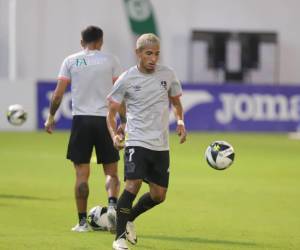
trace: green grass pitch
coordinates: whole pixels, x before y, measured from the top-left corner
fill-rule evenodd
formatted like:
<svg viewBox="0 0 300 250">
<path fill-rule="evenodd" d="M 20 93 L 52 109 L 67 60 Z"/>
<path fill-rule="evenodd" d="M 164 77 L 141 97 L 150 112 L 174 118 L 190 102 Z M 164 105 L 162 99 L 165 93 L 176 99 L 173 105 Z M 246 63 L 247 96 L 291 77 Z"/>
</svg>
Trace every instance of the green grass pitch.
<svg viewBox="0 0 300 250">
<path fill-rule="evenodd" d="M 136 222 L 138 237 L 138 244 L 130 249 L 149 250 L 187 250 L 282 249 L 300 249 L 300 141 L 288 139 L 285 134 L 273 134 L 189 133 L 187 144 L 179 145 L 177 135 L 171 135 L 171 173 L 170 184 L 166 202 L 138 218 Z M 93 232 L 82 234 L 70 232 L 70 228 L 76 224 L 75 202 L 73 193 L 74 171 L 71 163 L 65 160 L 65 156 L 68 133 L 57 132 L 50 136 L 42 132 L 22 133 L 0 132 L 0 159 L 1 163 L 0 180 L 0 250 L 44 249 L 83 250 L 93 249 L 104 250 L 111 249 L 113 235 L 107 232 Z M 236 154 L 235 163 L 226 171 L 218 171 L 209 167 L 204 159 L 204 151 L 210 142 L 221 139 L 226 140 L 234 146 Z M 97 204 L 106 204 L 106 199 L 102 169 L 94 164 L 91 172 L 89 209 Z M 121 161 L 119 174 L 123 175 L 123 165 Z M 145 185 L 140 193 L 148 189 Z"/>
</svg>

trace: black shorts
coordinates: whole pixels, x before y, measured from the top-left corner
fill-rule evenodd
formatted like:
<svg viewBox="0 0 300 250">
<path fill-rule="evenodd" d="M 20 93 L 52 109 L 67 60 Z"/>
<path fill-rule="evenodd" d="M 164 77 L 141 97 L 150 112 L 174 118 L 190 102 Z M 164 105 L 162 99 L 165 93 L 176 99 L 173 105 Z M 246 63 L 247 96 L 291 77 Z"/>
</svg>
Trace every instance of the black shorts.
<svg viewBox="0 0 300 250">
<path fill-rule="evenodd" d="M 169 156 L 169 151 L 156 151 L 152 150 L 142 147 L 125 147 L 124 164 L 124 175 L 125 179 L 133 180 L 136 179 L 142 179 L 147 182 L 151 182 L 163 187 L 168 187 L 169 179 L 169 165 L 170 161 Z"/>
<path fill-rule="evenodd" d="M 67 157 L 76 164 L 90 163 L 93 148 L 95 145 L 95 150 L 98 164 L 102 163 L 105 164 L 116 162 L 119 160 L 119 152 L 114 148 L 112 140 L 107 127 L 106 121 L 106 117 L 94 116 L 75 116 L 73 117 L 71 133 L 68 146 Z"/>
</svg>

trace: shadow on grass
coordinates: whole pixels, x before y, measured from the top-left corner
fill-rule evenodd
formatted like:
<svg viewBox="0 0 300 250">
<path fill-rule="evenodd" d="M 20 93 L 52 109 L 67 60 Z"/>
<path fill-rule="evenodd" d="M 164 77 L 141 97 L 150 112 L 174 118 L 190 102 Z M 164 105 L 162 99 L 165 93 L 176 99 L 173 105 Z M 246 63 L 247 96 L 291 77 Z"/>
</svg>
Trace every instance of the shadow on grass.
<svg viewBox="0 0 300 250">
<path fill-rule="evenodd" d="M 0 207 L 7 207 L 11 205 L 4 203 L 0 203 Z"/>
<path fill-rule="evenodd" d="M 208 239 L 197 237 L 183 237 L 171 236 L 153 235 L 141 235 L 140 238 L 155 240 L 174 241 L 190 243 L 205 244 L 224 244 L 231 245 L 250 246 L 257 246 L 257 244 L 256 243 L 248 242 L 236 241 L 224 240 L 220 240 Z"/>
<path fill-rule="evenodd" d="M 40 200 L 49 201 L 53 201 L 53 199 L 46 198 L 40 197 L 29 196 L 23 195 L 16 195 L 4 194 L 0 194 L 0 199 L 8 199 L 25 200 Z"/>
</svg>

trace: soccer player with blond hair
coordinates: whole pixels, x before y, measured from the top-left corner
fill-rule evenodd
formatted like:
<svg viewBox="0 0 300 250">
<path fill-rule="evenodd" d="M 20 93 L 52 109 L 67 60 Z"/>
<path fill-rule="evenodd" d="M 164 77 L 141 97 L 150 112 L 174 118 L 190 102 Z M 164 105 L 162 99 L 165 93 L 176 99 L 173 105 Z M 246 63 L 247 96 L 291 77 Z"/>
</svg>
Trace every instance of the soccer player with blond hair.
<svg viewBox="0 0 300 250">
<path fill-rule="evenodd" d="M 136 53 L 138 60 L 137 65 L 130 68 L 121 75 L 116 82 L 111 93 L 108 95 L 109 105 L 107 120 L 108 127 L 115 147 L 121 150 L 125 145 L 125 153 L 124 157 L 125 167 L 125 188 L 118 201 L 117 206 L 117 220 L 116 237 L 113 243 L 113 249 L 118 250 L 128 249 L 126 239 L 133 244 L 137 244 L 137 239 L 133 221 L 141 214 L 159 204 L 165 200 L 169 182 L 170 163 L 169 150 L 169 103 L 172 104 L 177 121 L 177 132 L 180 138 L 180 143 L 184 143 L 186 139 L 186 132 L 184 123 L 183 110 L 180 98 L 182 91 L 181 85 L 173 70 L 166 66 L 160 65 L 158 63 L 160 52 L 160 40 L 155 34 L 144 34 L 138 38 L 136 45 Z M 115 117 L 117 113 L 122 113 L 125 109 L 127 119 L 125 131 L 125 138 L 117 129 Z M 149 186 L 149 191 L 142 195 L 133 207 L 133 202 L 141 187 L 143 181 L 147 182 Z M 126 109 L 121 107 L 125 104 Z"/>
</svg>

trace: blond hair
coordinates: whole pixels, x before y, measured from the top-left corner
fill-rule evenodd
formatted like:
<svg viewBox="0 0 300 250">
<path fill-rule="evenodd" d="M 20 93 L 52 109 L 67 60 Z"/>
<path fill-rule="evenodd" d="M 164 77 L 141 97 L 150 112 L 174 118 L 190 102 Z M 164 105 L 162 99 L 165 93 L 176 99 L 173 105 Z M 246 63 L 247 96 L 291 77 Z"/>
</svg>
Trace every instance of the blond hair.
<svg viewBox="0 0 300 250">
<path fill-rule="evenodd" d="M 142 35 L 137 39 L 136 45 L 136 49 L 138 50 L 142 50 L 143 49 L 147 46 L 152 45 L 160 45 L 160 40 L 155 34 L 151 33 L 147 33 Z"/>
</svg>

